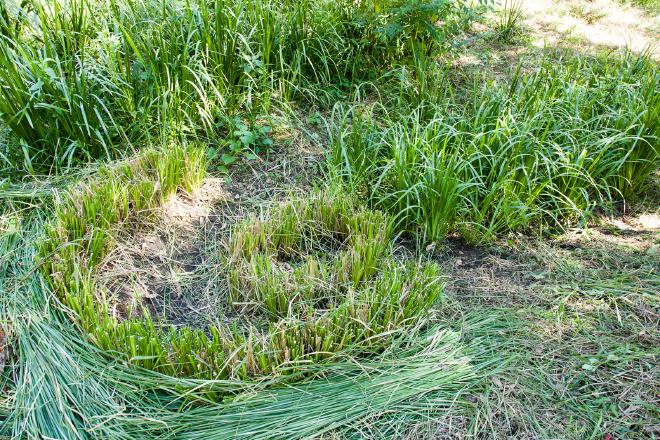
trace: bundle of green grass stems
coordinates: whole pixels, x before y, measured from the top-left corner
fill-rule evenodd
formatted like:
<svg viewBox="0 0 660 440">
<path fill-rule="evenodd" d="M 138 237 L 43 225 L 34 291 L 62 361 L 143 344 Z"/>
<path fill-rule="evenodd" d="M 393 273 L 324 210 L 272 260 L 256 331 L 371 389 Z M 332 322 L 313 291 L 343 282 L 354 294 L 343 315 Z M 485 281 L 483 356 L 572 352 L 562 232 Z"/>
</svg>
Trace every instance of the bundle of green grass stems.
<svg viewBox="0 0 660 440">
<path fill-rule="evenodd" d="M 306 198 L 287 201 L 275 207 L 265 219 L 252 218 L 235 226 L 226 247 L 227 281 L 230 287 L 228 306 L 240 311 L 246 322 L 232 326 L 214 325 L 206 329 L 172 326 L 152 316 L 146 308 L 136 317 L 120 319 L 110 313 L 105 292 L 94 281 L 99 262 L 112 248 L 112 230 L 122 223 L 159 204 L 179 189 L 189 191 L 200 182 L 204 169 L 204 155 L 196 148 L 176 148 L 166 154 L 146 154 L 132 162 L 103 172 L 104 177 L 72 192 L 56 205 L 56 219 L 47 227 L 47 237 L 40 246 L 43 272 L 52 288 L 72 311 L 72 319 L 99 348 L 113 351 L 133 364 L 171 375 L 212 379 L 246 379 L 275 374 L 284 369 L 290 374 L 296 365 L 318 362 L 346 349 L 361 346 L 368 353 L 396 329 L 417 324 L 439 297 L 443 288 L 436 265 L 429 263 L 420 266 L 396 262 L 392 255 L 392 226 L 388 215 L 358 206 L 351 198 L 320 191 Z"/>
</svg>

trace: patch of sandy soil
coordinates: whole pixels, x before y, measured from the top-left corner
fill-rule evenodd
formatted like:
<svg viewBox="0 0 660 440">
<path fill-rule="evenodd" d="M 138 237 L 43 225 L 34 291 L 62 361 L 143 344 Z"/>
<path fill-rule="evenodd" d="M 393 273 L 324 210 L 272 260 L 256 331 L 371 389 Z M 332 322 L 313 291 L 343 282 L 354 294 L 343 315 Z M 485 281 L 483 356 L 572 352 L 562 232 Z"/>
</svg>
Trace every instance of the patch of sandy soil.
<svg viewBox="0 0 660 440">
<path fill-rule="evenodd" d="M 433 252 L 432 257 L 441 263 L 448 275 L 447 292 L 462 303 L 474 303 L 483 306 L 511 307 L 546 305 L 557 299 L 552 295 L 548 295 L 548 290 L 565 284 L 580 283 L 582 275 L 590 274 L 596 277 L 606 277 L 608 272 L 617 275 L 628 272 L 632 274 L 660 268 L 660 229 L 649 230 L 629 225 L 625 231 L 608 227 L 595 227 L 568 233 L 555 239 L 542 241 L 522 237 L 518 237 L 486 247 L 480 247 L 467 244 L 460 239 L 449 239 L 442 248 Z M 634 283 L 634 277 L 629 282 Z"/>
<path fill-rule="evenodd" d="M 0 373 L 2 372 L 9 361 L 11 354 L 11 348 L 8 341 L 7 335 L 4 329 L 0 326 Z"/>
<path fill-rule="evenodd" d="M 193 322 L 206 314 L 206 310 L 200 310 L 200 303 L 191 303 L 189 298 L 192 293 L 199 295 L 206 291 L 218 287 L 212 282 L 211 269 L 215 266 L 200 249 L 206 235 L 211 235 L 208 229 L 216 205 L 227 201 L 230 196 L 219 179 L 206 179 L 200 188 L 190 194 L 178 194 L 170 199 L 156 214 L 149 224 L 138 224 L 121 233 L 113 250 L 98 269 L 97 284 L 106 294 L 111 305 L 110 313 L 119 319 L 142 314 L 142 305 L 146 305 L 155 315 L 165 315 L 170 319 L 175 318 L 174 309 L 178 315 L 186 313 Z M 202 286 L 195 281 L 200 278 L 196 271 L 197 266 L 206 268 Z M 213 230 L 222 229 L 223 225 L 213 225 Z"/>
<path fill-rule="evenodd" d="M 637 217 L 629 218 L 611 218 L 606 220 L 606 226 L 590 230 L 589 238 L 617 247 L 626 247 L 646 254 L 656 256 L 660 255 L 658 251 L 658 241 L 660 241 L 660 217 L 656 214 L 645 214 Z"/>
<path fill-rule="evenodd" d="M 622 51 L 626 48 L 634 53 L 648 52 L 655 60 L 660 60 L 660 15 L 614 0 L 520 0 L 521 20 L 513 37 L 503 41 L 498 38 L 498 24 L 502 20 L 501 11 L 492 12 L 483 23 L 475 23 L 463 40 L 464 50 L 452 60 L 457 72 L 483 71 L 492 81 L 506 80 L 512 67 L 520 64 L 524 72 L 537 69 L 539 59 L 549 50 L 557 49 L 583 54 L 593 54 L 611 51 Z"/>
<path fill-rule="evenodd" d="M 533 44 L 538 47 L 561 45 L 567 45 L 582 49 L 602 48 L 621 49 L 626 47 L 635 52 L 640 53 L 649 48 L 656 58 L 660 57 L 660 48 L 658 42 L 660 27 L 660 16 L 650 16 L 650 13 L 615 0 L 523 0 L 523 8 L 525 16 L 525 24 L 531 29 Z"/>
</svg>

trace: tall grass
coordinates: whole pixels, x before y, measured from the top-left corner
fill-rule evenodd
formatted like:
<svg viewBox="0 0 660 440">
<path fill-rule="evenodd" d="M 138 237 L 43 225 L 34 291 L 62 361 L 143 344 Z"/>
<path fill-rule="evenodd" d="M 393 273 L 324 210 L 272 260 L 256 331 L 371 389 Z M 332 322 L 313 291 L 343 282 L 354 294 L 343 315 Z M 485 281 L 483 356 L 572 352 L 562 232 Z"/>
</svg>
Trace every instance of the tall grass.
<svg viewBox="0 0 660 440">
<path fill-rule="evenodd" d="M 449 230 L 475 240 L 489 239 L 506 232 L 558 227 L 585 219 L 596 207 L 631 198 L 642 191 L 649 175 L 658 167 L 658 112 L 660 108 L 658 76 L 654 61 L 645 56 L 638 57 L 629 54 L 623 58 L 592 59 L 568 56 L 557 58 L 547 57 L 536 72 L 528 73 L 517 67 L 507 85 L 475 83 L 466 100 L 456 94 L 443 92 L 439 99 L 429 95 L 419 106 L 395 114 L 378 106 L 337 107 L 330 128 L 332 173 L 340 175 L 375 206 L 393 213 L 400 227 L 433 240 L 443 238 Z"/>
<path fill-rule="evenodd" d="M 218 2 L 196 1 L 192 3 L 166 2 L 101 2 L 78 0 L 64 1 L 28 2 L 38 18 L 37 22 L 19 17 L 23 30 L 3 37 L 0 43 L 0 89 L 3 97 L 0 114 L 21 143 L 23 151 L 16 151 L 12 158 L 31 172 L 47 170 L 53 163 L 58 169 L 71 165 L 75 160 L 108 157 L 126 148 L 127 139 L 138 145 L 150 137 L 166 138 L 172 134 L 198 135 L 200 130 L 212 139 L 219 136 L 218 127 L 232 112 L 267 113 L 271 100 L 291 97 L 293 89 L 301 84 L 303 75 L 309 73 L 312 81 L 319 82 L 330 70 L 327 45 L 338 38 L 331 22 L 311 27 L 309 21 L 320 21 L 305 2 L 291 9 L 282 3 L 264 1 Z M 344 45 L 336 43 L 333 47 L 343 50 Z M 324 33 L 315 36 L 311 28 Z"/>
<path fill-rule="evenodd" d="M 500 4 L 501 8 L 494 24 L 494 36 L 495 40 L 505 43 L 510 43 L 520 36 L 523 31 L 522 26 L 522 22 L 524 18 L 523 5 L 521 0 L 505 0 Z"/>
<path fill-rule="evenodd" d="M 80 21 L 79 27 L 84 27 L 85 17 L 73 17 L 57 10 L 51 14 L 41 7 L 40 27 L 36 30 L 46 42 L 42 47 L 34 47 L 5 36 L 0 39 L 0 112 L 5 123 L 20 140 L 22 149 L 14 155 L 28 171 L 42 170 L 50 165 L 49 158 L 56 157 L 58 167 L 69 165 L 81 156 L 89 159 L 106 156 L 113 147 L 113 141 L 118 139 L 119 126 L 108 106 L 108 97 L 122 94 L 120 87 L 108 79 L 95 63 L 89 61 L 82 49 L 76 50 L 78 42 L 82 48 L 86 44 L 82 38 L 66 38 L 65 35 L 83 35 L 86 29 L 67 29 Z M 73 8 L 71 14 L 76 14 L 77 9 Z"/>
<path fill-rule="evenodd" d="M 151 0 L 146 2 L 82 0 L 27 0 L 14 11 L 4 7 L 0 14 L 0 116 L 20 142 L 5 159 L 31 173 L 70 167 L 75 161 L 114 156 L 132 147 L 177 135 L 219 143 L 233 115 L 240 114 L 251 120 L 269 113 L 272 105 L 301 100 L 323 103 L 333 98 L 328 91 L 337 83 L 367 77 L 398 58 L 406 40 L 439 46 L 465 19 L 467 7 L 449 2 L 430 2 L 424 6 L 398 0 L 292 2 L 288 0 L 188 1 Z M 432 23 L 445 18 L 446 24 L 441 33 Z M 369 49 L 378 43 L 378 50 Z"/>
</svg>

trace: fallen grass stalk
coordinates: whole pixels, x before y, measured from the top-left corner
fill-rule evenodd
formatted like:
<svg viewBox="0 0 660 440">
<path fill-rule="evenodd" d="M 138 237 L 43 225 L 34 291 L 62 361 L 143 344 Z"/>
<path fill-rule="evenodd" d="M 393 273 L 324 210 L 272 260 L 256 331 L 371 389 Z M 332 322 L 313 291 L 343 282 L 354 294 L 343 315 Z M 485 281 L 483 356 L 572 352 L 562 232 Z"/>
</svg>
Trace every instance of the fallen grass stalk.
<svg viewBox="0 0 660 440">
<path fill-rule="evenodd" d="M 13 436 L 46 436 L 56 438 L 161 438 L 305 438 L 335 431 L 349 434 L 363 422 L 408 414 L 412 419 L 437 412 L 458 411 L 467 403 L 460 397 L 479 388 L 481 381 L 505 367 L 507 361 L 497 354 L 492 331 L 487 328 L 498 324 L 494 317 L 474 316 L 467 328 L 480 328 L 481 332 L 472 332 L 469 340 L 462 341 L 459 333 L 435 326 L 415 337 L 405 334 L 395 338 L 380 357 L 360 363 L 347 359 L 311 367 L 309 373 L 316 379 L 294 386 L 271 386 L 264 391 L 265 384 L 235 381 L 204 381 L 176 378 L 128 366 L 108 358 L 95 347 L 84 341 L 54 304 L 47 286 L 37 272 L 15 278 L 2 299 L 7 318 L 16 323 L 13 343 L 20 355 L 13 371 L 15 390 L 9 398 L 10 415 L 3 421 L 1 433 L 11 431 Z M 28 246 L 9 264 L 16 275 L 22 275 L 26 269 L 17 262 L 33 259 L 34 250 Z M 224 403 L 202 403 L 210 388 L 235 395 Z M 37 219 L 27 228 L 36 227 L 31 233 L 24 230 L 19 238 L 32 242 L 41 222 Z"/>
</svg>

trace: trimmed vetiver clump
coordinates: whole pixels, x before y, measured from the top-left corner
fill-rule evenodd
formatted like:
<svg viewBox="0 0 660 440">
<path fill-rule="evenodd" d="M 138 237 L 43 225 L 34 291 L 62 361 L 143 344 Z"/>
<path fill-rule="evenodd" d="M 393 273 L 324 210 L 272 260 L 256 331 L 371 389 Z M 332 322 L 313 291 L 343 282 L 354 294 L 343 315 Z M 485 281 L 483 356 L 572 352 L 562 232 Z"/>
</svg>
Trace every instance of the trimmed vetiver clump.
<svg viewBox="0 0 660 440">
<path fill-rule="evenodd" d="M 305 200 L 288 201 L 272 210 L 264 219 L 253 218 L 236 226 L 227 244 L 228 307 L 242 315 L 244 321 L 231 327 L 218 324 L 205 330 L 187 327 L 176 328 L 153 317 L 145 307 L 138 316 L 120 319 L 110 314 L 108 298 L 95 282 L 95 275 L 102 258 L 112 249 L 113 235 L 124 222 L 141 218 L 179 189 L 190 191 L 204 176 L 204 156 L 200 149 L 176 147 L 165 153 L 148 153 L 135 162 L 103 172 L 103 179 L 73 193 L 57 203 L 55 221 L 46 229 L 46 238 L 40 246 L 41 267 L 52 288 L 73 313 L 74 320 L 93 342 L 136 365 L 173 375 L 202 378 L 254 378 L 286 371 L 291 375 L 299 366 L 319 361 L 347 348 L 367 353 L 377 351 L 379 343 L 396 330 L 418 323 L 442 292 L 437 266 L 430 264 L 422 266 L 397 263 L 391 254 L 392 229 L 390 218 L 383 213 L 359 207 L 350 199 L 327 193 L 318 193 Z"/>
<path fill-rule="evenodd" d="M 204 150 L 196 147 L 183 147 L 175 145 L 164 151 L 150 151 L 129 162 L 114 167 L 99 170 L 100 176 L 92 182 L 80 187 L 56 201 L 53 221 L 46 225 L 44 238 L 38 246 L 38 264 L 51 288 L 71 311 L 75 321 L 86 335 L 103 349 L 117 351 L 130 359 L 143 356 L 137 363 L 148 368 L 173 372 L 169 356 L 160 342 L 165 334 L 146 313 L 144 319 L 119 321 L 108 313 L 108 305 L 104 293 L 95 288 L 94 276 L 98 265 L 113 246 L 112 230 L 138 216 L 146 217 L 178 190 L 190 191 L 199 184 L 205 175 L 206 157 Z"/>
<path fill-rule="evenodd" d="M 357 207 L 350 198 L 320 193 L 309 199 L 291 201 L 280 206 L 265 220 L 254 219 L 239 226 L 232 235 L 229 247 L 231 260 L 229 276 L 230 284 L 230 302 L 245 305 L 266 316 L 269 321 L 270 340 L 260 348 L 261 363 L 283 364 L 296 359 L 316 360 L 355 344 L 377 342 L 379 336 L 415 321 L 438 299 L 442 290 L 437 267 L 428 263 L 420 269 L 413 265 L 400 265 L 393 260 L 390 247 L 392 230 L 390 219 L 381 212 Z"/>
</svg>

